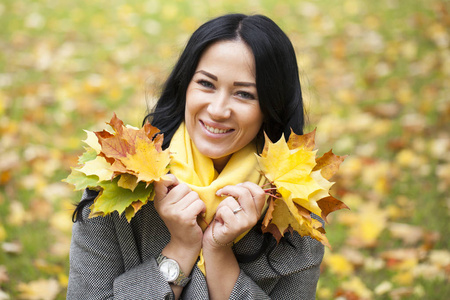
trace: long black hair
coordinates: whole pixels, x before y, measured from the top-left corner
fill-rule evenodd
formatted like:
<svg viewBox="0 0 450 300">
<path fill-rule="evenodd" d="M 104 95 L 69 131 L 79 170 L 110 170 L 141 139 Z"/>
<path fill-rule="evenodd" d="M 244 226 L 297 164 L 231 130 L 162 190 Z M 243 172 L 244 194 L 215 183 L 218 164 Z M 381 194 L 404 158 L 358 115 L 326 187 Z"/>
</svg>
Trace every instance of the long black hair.
<svg viewBox="0 0 450 300">
<path fill-rule="evenodd" d="M 152 112 L 145 117 L 144 122 L 148 122 L 160 129 L 164 136 L 164 148 L 168 146 L 174 133 L 184 119 L 185 112 L 186 92 L 201 57 L 206 48 L 215 42 L 224 41 L 240 40 L 247 44 L 252 51 L 255 59 L 256 83 L 260 107 L 264 117 L 262 127 L 256 138 L 256 142 L 260 149 L 264 142 L 264 131 L 273 142 L 278 140 L 284 132 L 286 139 L 292 130 L 298 134 L 303 134 L 304 118 L 303 102 L 296 57 L 294 49 L 289 39 L 283 31 L 270 18 L 260 15 L 228 14 L 211 20 L 203 24 L 193 33 L 173 70 L 164 85 L 159 99 Z"/>
</svg>

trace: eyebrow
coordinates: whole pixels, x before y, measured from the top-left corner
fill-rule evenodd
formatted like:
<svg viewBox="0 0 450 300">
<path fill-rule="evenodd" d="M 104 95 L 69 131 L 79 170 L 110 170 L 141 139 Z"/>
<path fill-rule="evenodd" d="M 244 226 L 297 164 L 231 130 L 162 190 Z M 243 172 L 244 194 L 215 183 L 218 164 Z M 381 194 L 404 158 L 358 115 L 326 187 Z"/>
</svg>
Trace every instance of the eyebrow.
<svg viewBox="0 0 450 300">
<path fill-rule="evenodd" d="M 247 82 L 234 82 L 234 86 L 246 86 L 244 87 L 252 86 L 256 87 L 256 84 L 255 83 Z"/>
<path fill-rule="evenodd" d="M 218 80 L 218 77 L 210 73 L 203 70 L 200 70 L 194 73 L 201 73 L 210 78 L 216 81 Z"/>
<path fill-rule="evenodd" d="M 203 70 L 200 70 L 194 73 L 201 73 L 210 78 L 216 81 L 218 81 L 218 77 L 208 72 Z M 233 85 L 236 86 L 244 86 L 246 87 L 251 86 L 256 87 L 256 84 L 251 82 L 234 82 Z"/>
</svg>

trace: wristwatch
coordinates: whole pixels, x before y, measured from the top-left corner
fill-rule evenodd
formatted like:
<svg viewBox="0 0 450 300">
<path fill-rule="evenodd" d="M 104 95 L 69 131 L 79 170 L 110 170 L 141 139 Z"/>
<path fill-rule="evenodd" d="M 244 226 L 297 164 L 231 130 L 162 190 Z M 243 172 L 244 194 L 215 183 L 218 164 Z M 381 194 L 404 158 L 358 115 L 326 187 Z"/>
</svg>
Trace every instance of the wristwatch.
<svg viewBox="0 0 450 300">
<path fill-rule="evenodd" d="M 159 266 L 160 271 L 164 277 L 168 282 L 182 287 L 186 286 L 189 281 L 190 281 L 190 277 L 186 277 L 186 276 L 179 266 L 179 265 L 175 260 L 168 258 L 161 253 L 156 260 Z"/>
</svg>

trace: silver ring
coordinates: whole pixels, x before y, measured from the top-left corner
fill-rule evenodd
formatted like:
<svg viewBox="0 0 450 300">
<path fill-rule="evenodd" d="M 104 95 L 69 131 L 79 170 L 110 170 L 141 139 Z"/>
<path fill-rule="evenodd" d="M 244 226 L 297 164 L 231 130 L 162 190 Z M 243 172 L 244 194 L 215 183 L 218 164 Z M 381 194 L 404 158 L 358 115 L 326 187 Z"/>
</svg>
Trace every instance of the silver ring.
<svg viewBox="0 0 450 300">
<path fill-rule="evenodd" d="M 236 214 L 239 212 L 243 210 L 243 209 L 240 205 L 237 209 L 233 210 L 233 213 Z"/>
</svg>

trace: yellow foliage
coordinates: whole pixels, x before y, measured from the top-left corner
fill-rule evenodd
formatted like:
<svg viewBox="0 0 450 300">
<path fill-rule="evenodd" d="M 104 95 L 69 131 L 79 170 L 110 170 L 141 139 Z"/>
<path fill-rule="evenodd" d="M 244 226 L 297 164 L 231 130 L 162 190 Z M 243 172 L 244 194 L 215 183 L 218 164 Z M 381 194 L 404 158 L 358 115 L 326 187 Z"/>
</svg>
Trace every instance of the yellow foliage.
<svg viewBox="0 0 450 300">
<path fill-rule="evenodd" d="M 365 285 L 359 277 L 352 277 L 351 279 L 342 283 L 342 288 L 347 291 L 351 291 L 355 293 L 361 300 L 364 299 L 372 299 L 372 293 Z"/>
<path fill-rule="evenodd" d="M 58 276 L 58 281 L 60 285 L 61 286 L 67 288 L 69 280 L 69 278 L 66 274 L 62 273 L 59 273 Z"/>
<path fill-rule="evenodd" d="M 405 271 L 402 271 L 393 276 L 392 281 L 397 284 L 402 286 L 403 285 L 410 285 L 413 283 L 414 279 L 414 277 L 410 269 Z"/>
<path fill-rule="evenodd" d="M 401 151 L 400 151 L 397 156 L 396 159 L 397 162 L 400 166 L 407 167 L 414 165 L 416 160 L 417 156 L 411 149 L 405 149 Z"/>
<path fill-rule="evenodd" d="M 373 203 L 368 203 L 361 206 L 356 222 L 350 229 L 350 236 L 356 245 L 361 246 L 372 246 L 376 244 L 377 239 L 382 231 L 386 228 L 387 216 L 387 212 L 383 210 L 379 209 L 377 205 Z"/>
<path fill-rule="evenodd" d="M 128 171 L 132 171 L 132 174 L 136 174 L 138 181 L 142 181 L 149 182 L 158 181 L 163 175 L 167 174 L 168 170 L 167 167 L 170 161 L 169 150 L 161 151 L 157 150 L 154 143 L 149 143 L 138 136 L 135 143 L 135 153 L 133 154 L 128 153 L 126 157 L 121 159 Z"/>
<path fill-rule="evenodd" d="M 98 155 L 95 159 L 87 162 L 80 168 L 75 170 L 79 171 L 87 175 L 87 176 L 94 175 L 98 177 L 99 181 L 104 181 L 111 180 L 113 177 L 114 172 L 111 169 L 111 164 L 107 162 L 105 158 Z"/>
<path fill-rule="evenodd" d="M 418 265 L 418 259 L 416 258 L 410 258 L 404 260 L 394 267 L 399 270 L 409 271 L 411 270 Z"/>
<path fill-rule="evenodd" d="M 20 293 L 19 295 L 20 299 L 29 300 L 51 300 L 55 299 L 60 290 L 60 286 L 57 280 L 53 279 L 47 279 L 49 280 L 41 279 L 27 283 L 20 283 L 17 287 Z"/>
<path fill-rule="evenodd" d="M 325 256 L 325 261 L 328 267 L 332 273 L 343 277 L 351 275 L 354 271 L 354 267 L 353 266 L 343 255 L 339 254 L 330 254 Z"/>
<path fill-rule="evenodd" d="M 390 291 L 391 291 L 393 286 L 391 282 L 387 281 L 384 281 L 379 284 L 379 285 L 375 287 L 374 291 L 376 295 L 381 295 L 385 294 Z"/>
<path fill-rule="evenodd" d="M 312 218 L 310 214 L 313 213 L 325 219 L 330 212 L 343 208 L 348 208 L 345 204 L 329 195 L 329 191 L 332 185 L 328 180 L 336 173 L 341 163 L 345 158 L 334 155 L 331 151 L 316 159 L 316 151 L 313 150 L 315 145 L 315 131 L 304 135 L 297 135 L 292 132 L 287 143 L 283 136 L 275 144 L 266 136 L 266 141 L 262 155 L 257 157 L 261 171 L 272 185 L 276 187 L 276 193 L 272 196 L 278 200 L 270 199 L 269 208 L 263 222 L 263 232 L 270 232 L 279 240 L 288 230 L 294 230 L 303 236 L 310 236 L 328 246 L 329 244 L 320 222 Z"/>
<path fill-rule="evenodd" d="M 6 231 L 2 224 L 0 224 L 0 242 L 4 241 L 6 239 L 7 235 Z"/>
<path fill-rule="evenodd" d="M 101 146 L 98 141 L 98 139 L 94 132 L 89 131 L 85 130 L 85 131 L 87 134 L 87 138 L 84 140 L 82 141 L 85 143 L 90 147 L 95 150 L 97 154 L 101 152 Z"/>
<path fill-rule="evenodd" d="M 12 225 L 21 226 L 30 219 L 30 216 L 25 210 L 22 203 L 17 201 L 12 201 L 10 204 L 10 210 L 8 218 L 8 223 Z"/>
<path fill-rule="evenodd" d="M 67 213 L 67 211 L 59 211 L 61 212 L 54 213 L 50 218 L 50 224 L 52 228 L 59 230 L 66 233 L 71 233 L 72 228 L 73 224 L 70 217 L 70 214 Z"/>
<path fill-rule="evenodd" d="M 93 188 L 100 191 L 91 208 L 90 217 L 105 216 L 116 210 L 121 215 L 124 211 L 128 222 L 144 204 L 153 199 L 154 193 L 152 183 L 161 179 L 168 171 L 168 165 L 170 161 L 170 155 L 168 150 L 162 151 L 161 147 L 163 140 L 162 136 L 158 135 L 159 130 L 149 124 L 145 124 L 141 129 L 130 126 L 124 126 L 123 122 L 114 115 L 108 124 L 113 128 L 113 133 L 105 130 L 98 132 L 87 132 L 88 136 L 84 142 L 89 146 L 79 160 L 81 167 L 77 169 L 73 169 L 72 173 L 65 181 L 74 185 L 76 190 L 82 190 L 86 188 Z"/>
<path fill-rule="evenodd" d="M 316 295 L 318 299 L 324 299 L 329 300 L 327 299 L 332 299 L 332 291 L 328 288 L 322 287 L 318 287 L 317 290 Z"/>
</svg>

